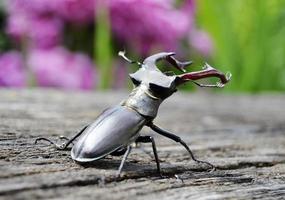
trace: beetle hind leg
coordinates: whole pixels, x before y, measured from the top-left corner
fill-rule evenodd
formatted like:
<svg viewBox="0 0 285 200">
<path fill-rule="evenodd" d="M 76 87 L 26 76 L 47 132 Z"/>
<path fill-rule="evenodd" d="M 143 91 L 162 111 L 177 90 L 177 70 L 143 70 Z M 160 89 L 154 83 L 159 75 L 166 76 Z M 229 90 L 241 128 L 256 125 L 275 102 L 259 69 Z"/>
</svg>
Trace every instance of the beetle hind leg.
<svg viewBox="0 0 285 200">
<path fill-rule="evenodd" d="M 153 137 L 149 136 L 139 136 L 136 141 L 136 143 L 152 143 L 152 147 L 156 163 L 157 167 L 157 171 L 160 176 L 162 177 L 161 171 L 160 164 L 158 156 L 155 142 Z"/>
<path fill-rule="evenodd" d="M 68 138 L 64 136 L 60 136 L 59 139 L 63 140 L 63 139 L 68 141 L 66 142 L 61 143 L 63 144 L 58 144 L 55 142 L 49 139 L 44 137 L 40 137 L 35 140 L 34 144 L 37 144 L 39 140 L 40 141 L 46 141 L 55 146 L 56 148 L 56 149 L 60 150 L 64 150 L 78 137 L 83 133 L 88 126 L 88 125 L 86 126 L 78 133 L 70 139 L 68 139 Z"/>
<path fill-rule="evenodd" d="M 158 156 L 155 142 L 153 138 L 154 137 L 148 136 L 140 136 L 136 139 L 135 143 L 152 143 L 152 146 L 156 163 L 157 167 L 157 171 L 160 176 L 162 177 L 159 160 Z M 124 154 L 124 155 L 119 168 L 117 172 L 117 177 L 120 177 L 121 172 L 123 168 L 125 162 L 128 156 L 131 151 L 132 147 L 130 145 L 126 148 L 120 149 L 119 150 L 112 153 L 111 155 L 115 155 L 115 156 Z"/>
<path fill-rule="evenodd" d="M 120 177 L 120 175 L 121 173 L 126 160 L 131 151 L 132 147 L 129 145 L 127 148 L 127 149 L 124 154 L 123 158 L 120 164 L 119 168 L 117 172 L 117 175 L 115 176 Z"/>
</svg>

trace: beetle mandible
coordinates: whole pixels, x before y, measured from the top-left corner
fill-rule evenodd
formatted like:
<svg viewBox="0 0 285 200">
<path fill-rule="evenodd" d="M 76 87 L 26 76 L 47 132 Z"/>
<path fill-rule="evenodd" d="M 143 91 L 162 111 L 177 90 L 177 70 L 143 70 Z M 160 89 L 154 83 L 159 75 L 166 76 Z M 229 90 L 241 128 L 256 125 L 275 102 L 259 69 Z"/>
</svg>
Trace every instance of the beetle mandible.
<svg viewBox="0 0 285 200">
<path fill-rule="evenodd" d="M 206 63 L 203 70 L 195 72 L 186 72 L 185 67 L 193 63 L 191 62 L 181 62 L 174 58 L 175 52 L 164 52 L 158 53 L 146 58 L 142 63 L 131 60 L 125 56 L 125 52 L 122 51 L 118 54 L 131 64 L 135 63 L 140 66 L 139 70 L 129 75 L 134 85 L 134 88 L 127 99 L 122 102 L 118 105 L 108 108 L 100 114 L 94 122 L 86 126 L 77 134 L 66 142 L 60 145 L 46 138 L 36 138 L 35 144 L 40 140 L 45 140 L 55 145 L 57 149 L 66 149 L 72 142 L 78 138 L 71 150 L 71 155 L 72 159 L 80 163 L 88 163 L 102 158 L 108 155 L 124 155 L 116 175 L 120 176 L 123 166 L 131 150 L 131 145 L 133 142 L 140 143 L 151 143 L 153 150 L 157 167 L 157 172 L 161 175 L 160 165 L 154 139 L 150 136 L 141 136 L 139 133 L 143 126 L 147 126 L 159 134 L 175 141 L 184 146 L 194 161 L 206 164 L 215 169 L 214 165 L 208 162 L 196 159 L 187 144 L 179 137 L 174 134 L 164 130 L 155 125 L 153 121 L 157 115 L 158 109 L 163 100 L 167 98 L 177 91 L 177 87 L 184 83 L 191 81 L 201 87 L 222 87 L 230 80 L 231 74 L 223 74 Z M 183 73 L 179 75 L 168 75 L 160 71 L 156 65 L 156 62 L 163 59 Z M 209 77 L 216 77 L 221 80 L 215 84 L 202 84 L 194 81 Z"/>
</svg>

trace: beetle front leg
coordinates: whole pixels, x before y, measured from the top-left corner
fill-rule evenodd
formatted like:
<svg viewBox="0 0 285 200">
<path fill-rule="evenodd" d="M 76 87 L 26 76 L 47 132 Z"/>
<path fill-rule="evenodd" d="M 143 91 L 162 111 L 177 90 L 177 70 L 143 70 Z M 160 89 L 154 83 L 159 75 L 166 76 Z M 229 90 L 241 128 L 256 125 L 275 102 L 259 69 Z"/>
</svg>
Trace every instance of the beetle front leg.
<svg viewBox="0 0 285 200">
<path fill-rule="evenodd" d="M 203 161 L 196 159 L 193 153 L 186 143 L 179 137 L 160 128 L 152 123 L 148 124 L 148 125 L 151 129 L 159 134 L 160 134 L 175 141 L 180 143 L 181 145 L 185 147 L 188 152 L 193 160 L 198 163 L 203 163 L 208 165 L 212 168 L 211 171 L 214 171 L 216 169 L 214 165 L 206 161 Z"/>
<path fill-rule="evenodd" d="M 42 140 L 47 141 L 54 145 L 56 148 L 56 149 L 60 150 L 64 150 L 78 137 L 82 134 L 89 125 L 86 126 L 78 133 L 70 139 L 67 138 L 63 136 L 60 136 L 60 139 L 64 139 L 68 140 L 65 144 L 65 142 L 61 144 L 57 144 L 51 140 L 47 138 L 41 137 L 37 138 L 34 143 L 37 144 L 37 142 Z"/>
</svg>

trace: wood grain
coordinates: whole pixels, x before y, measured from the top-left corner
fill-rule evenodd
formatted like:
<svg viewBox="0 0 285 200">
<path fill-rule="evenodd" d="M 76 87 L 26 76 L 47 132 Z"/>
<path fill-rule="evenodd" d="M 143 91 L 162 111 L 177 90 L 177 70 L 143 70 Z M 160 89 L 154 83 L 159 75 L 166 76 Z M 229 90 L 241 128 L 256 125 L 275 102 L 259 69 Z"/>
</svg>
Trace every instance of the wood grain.
<svg viewBox="0 0 285 200">
<path fill-rule="evenodd" d="M 175 94 L 163 104 L 154 123 L 182 137 L 190 146 L 197 158 L 209 161 L 218 167 L 217 171 L 209 173 L 205 166 L 192 162 L 185 150 L 178 144 L 153 132 L 147 128 L 142 130 L 142 135 L 152 135 L 156 141 L 164 178 L 157 177 L 156 168 L 150 144 L 144 144 L 134 149 L 130 155 L 121 178 L 117 180 L 115 176 L 121 157 L 113 157 L 109 156 L 89 166 L 80 166 L 71 160 L 69 151 L 59 151 L 47 143 L 43 142 L 35 145 L 34 140 L 41 135 L 56 140 L 60 134 L 71 137 L 85 125 L 93 121 L 102 110 L 123 100 L 127 96 L 128 92 L 84 93 L 37 89 L 21 90 L 5 90 L 1 89 L 0 97 L 0 199 L 133 199 L 285 199 L 285 95 L 232 95 L 201 93 L 189 94 L 183 93 Z M 183 181 L 177 179 L 175 175 L 179 176 Z"/>
</svg>

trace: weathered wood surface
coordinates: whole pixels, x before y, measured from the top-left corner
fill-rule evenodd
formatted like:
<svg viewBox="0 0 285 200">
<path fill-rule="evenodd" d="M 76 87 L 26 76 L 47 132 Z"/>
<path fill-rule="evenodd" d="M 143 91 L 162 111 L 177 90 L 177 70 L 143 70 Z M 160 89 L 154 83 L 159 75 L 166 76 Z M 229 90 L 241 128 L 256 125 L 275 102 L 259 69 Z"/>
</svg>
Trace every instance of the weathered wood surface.
<svg viewBox="0 0 285 200">
<path fill-rule="evenodd" d="M 130 155 L 121 179 L 117 180 L 115 174 L 120 162 L 120 157 L 108 157 L 97 162 L 93 166 L 82 167 L 71 160 L 69 151 L 59 151 L 46 143 L 32 144 L 37 136 L 46 136 L 55 139 L 60 135 L 72 136 L 85 125 L 93 121 L 98 114 L 105 108 L 119 102 L 126 97 L 127 92 L 91 93 L 67 93 L 50 90 L 0 90 L 0 199 L 121 199 L 251 199 L 285 199 L 285 96 L 279 95 L 270 95 L 240 96 L 216 94 L 176 94 L 164 103 L 155 122 L 166 129 L 172 131 L 186 140 L 198 158 L 209 161 L 216 165 L 219 169 L 211 173 L 204 171 L 205 167 L 192 162 L 186 151 L 178 144 L 154 133 L 147 128 L 143 129 L 142 134 L 152 134 L 156 139 L 159 156 L 162 162 L 162 170 L 166 177 L 162 179 L 156 175 L 156 168 L 150 145 L 146 144 L 134 150 Z M 175 178 L 175 174 L 181 177 L 184 181 Z"/>
</svg>

